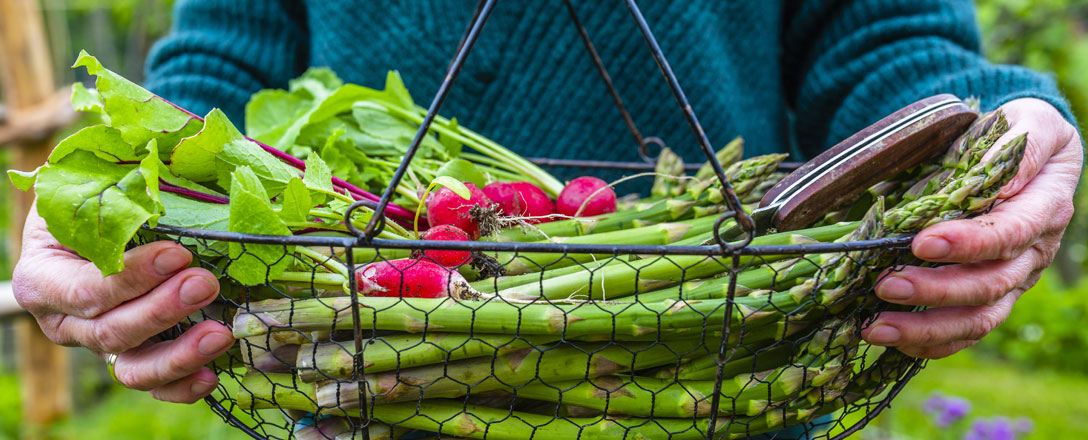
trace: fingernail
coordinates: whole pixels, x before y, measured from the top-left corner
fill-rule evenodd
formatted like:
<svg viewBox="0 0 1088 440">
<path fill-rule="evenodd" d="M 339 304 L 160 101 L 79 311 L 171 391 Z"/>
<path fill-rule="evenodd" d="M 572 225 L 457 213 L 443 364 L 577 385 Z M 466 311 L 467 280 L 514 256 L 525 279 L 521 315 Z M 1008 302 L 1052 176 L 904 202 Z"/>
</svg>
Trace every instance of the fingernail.
<svg viewBox="0 0 1088 440">
<path fill-rule="evenodd" d="M 878 285 L 877 289 L 877 293 L 880 298 L 890 301 L 904 301 L 910 299 L 914 294 L 914 287 L 912 282 L 904 278 L 892 276 L 887 278 Z"/>
<path fill-rule="evenodd" d="M 949 255 L 951 250 L 950 243 L 945 239 L 941 237 L 927 237 L 915 247 L 914 253 L 917 257 L 928 260 L 937 259 L 941 259 Z"/>
<path fill-rule="evenodd" d="M 169 275 L 187 266 L 191 260 L 191 254 L 183 249 L 173 248 L 169 248 L 158 253 L 155 257 L 153 261 L 154 270 L 160 275 L 164 276 Z"/>
<path fill-rule="evenodd" d="M 233 344 L 233 338 L 225 334 L 218 332 L 214 332 L 203 336 L 198 342 L 198 351 L 205 356 L 210 356 L 219 354 L 221 351 L 225 350 Z"/>
<path fill-rule="evenodd" d="M 888 325 L 878 324 L 869 331 L 866 338 L 870 343 L 878 345 L 893 345 L 899 342 L 901 335 L 900 331 L 895 327 Z"/>
<path fill-rule="evenodd" d="M 191 393 L 195 395 L 201 396 L 206 394 L 210 392 L 217 385 L 214 383 L 203 381 L 193 381 L 193 383 L 191 386 Z"/>
<path fill-rule="evenodd" d="M 186 305 L 198 305 L 211 299 L 216 293 L 216 288 L 205 276 L 194 275 L 185 280 L 179 288 L 179 298 L 182 303 Z"/>
</svg>

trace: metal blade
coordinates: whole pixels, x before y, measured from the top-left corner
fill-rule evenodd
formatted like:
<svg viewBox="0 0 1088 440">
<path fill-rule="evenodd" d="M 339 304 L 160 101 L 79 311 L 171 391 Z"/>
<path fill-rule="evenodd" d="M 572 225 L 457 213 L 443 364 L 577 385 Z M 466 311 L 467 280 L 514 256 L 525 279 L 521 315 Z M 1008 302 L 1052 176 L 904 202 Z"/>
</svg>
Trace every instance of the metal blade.
<svg viewBox="0 0 1088 440">
<path fill-rule="evenodd" d="M 762 207 L 755 210 L 750 215 L 755 225 L 755 232 L 757 236 L 761 234 L 773 226 L 773 221 L 774 215 L 777 211 L 780 205 L 773 205 L 775 206 Z M 734 225 L 727 230 L 721 233 L 721 237 L 726 241 L 734 241 L 740 239 L 745 233 L 738 223 L 734 222 Z"/>
</svg>

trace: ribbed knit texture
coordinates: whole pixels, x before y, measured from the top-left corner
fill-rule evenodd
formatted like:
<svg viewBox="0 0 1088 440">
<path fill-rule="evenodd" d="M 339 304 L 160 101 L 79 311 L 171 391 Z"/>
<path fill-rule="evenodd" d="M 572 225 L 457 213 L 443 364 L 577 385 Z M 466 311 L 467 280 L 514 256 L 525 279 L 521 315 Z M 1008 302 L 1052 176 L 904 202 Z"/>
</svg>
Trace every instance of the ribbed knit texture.
<svg viewBox="0 0 1088 440">
<path fill-rule="evenodd" d="M 798 1 L 643 0 L 641 7 L 715 148 L 740 135 L 746 139 L 747 155 L 791 151 L 809 157 L 911 101 L 937 93 L 980 97 L 986 111 L 1012 99 L 1029 96 L 1048 100 L 1072 120 L 1067 105 L 1050 78 L 1020 67 L 990 65 L 980 55 L 980 40 L 970 0 L 816 0 Z M 241 127 L 248 95 L 263 88 L 282 88 L 309 66 L 331 66 L 345 81 L 381 88 L 387 70 L 399 69 L 418 104 L 429 104 L 472 13 L 475 0 L 416 0 L 400 2 L 368 2 L 341 0 L 179 0 L 174 31 L 155 46 L 148 63 L 148 88 L 199 114 L 219 106 Z M 637 160 L 636 148 L 561 3 L 549 0 L 498 3 L 441 112 L 525 155 L 606 160 Z M 660 137 L 689 160 L 703 160 L 694 139 L 626 8 L 620 1 L 577 1 L 575 6 L 643 135 Z"/>
</svg>

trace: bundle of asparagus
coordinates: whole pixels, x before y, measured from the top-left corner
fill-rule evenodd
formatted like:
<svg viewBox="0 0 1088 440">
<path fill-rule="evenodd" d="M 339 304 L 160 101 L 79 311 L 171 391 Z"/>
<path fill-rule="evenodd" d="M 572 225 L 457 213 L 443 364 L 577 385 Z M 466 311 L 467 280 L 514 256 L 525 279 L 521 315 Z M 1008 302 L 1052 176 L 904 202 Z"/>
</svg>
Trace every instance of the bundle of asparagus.
<svg viewBox="0 0 1088 440">
<path fill-rule="evenodd" d="M 233 319 L 235 335 L 250 340 L 277 334 L 279 329 L 311 332 L 353 329 L 357 325 L 372 334 L 359 353 L 351 342 L 328 341 L 300 344 L 287 373 L 278 370 L 249 371 L 237 399 L 249 408 L 289 408 L 468 438 L 704 438 L 710 428 L 716 437 L 739 438 L 805 422 L 875 396 L 902 376 L 913 363 L 899 352 L 866 345 L 857 334 L 878 303 L 868 292 L 884 269 L 906 257 L 901 251 L 869 250 L 801 256 L 779 255 L 740 258 L 740 270 L 732 277 L 733 262 L 721 257 L 683 256 L 554 255 L 545 253 L 491 254 L 511 271 L 508 276 L 470 282 L 475 298 L 360 297 L 355 315 L 348 297 L 274 299 L 252 302 Z M 982 157 L 1008 128 L 1002 114 L 981 117 L 941 159 L 870 188 L 868 197 L 838 211 L 838 222 L 803 230 L 758 236 L 752 245 L 859 241 L 913 232 L 939 221 L 970 216 L 992 205 L 1000 188 L 1014 176 L 1025 147 L 1025 136 L 1018 137 L 983 162 Z M 707 175 L 683 178 L 675 164 L 659 166 L 655 191 L 642 206 L 585 221 L 575 219 L 539 225 L 536 232 L 556 242 L 601 243 L 605 239 L 667 244 L 700 244 L 712 239 L 698 207 L 715 207 Z M 781 158 L 768 156 L 732 162 L 726 166 L 742 200 L 753 201 Z M 719 158 L 738 157 L 739 141 L 720 151 Z M 507 230 L 500 237 L 525 239 L 525 229 Z M 729 282 L 735 281 L 735 298 L 727 298 Z M 859 203 L 868 203 L 859 219 Z"/>
</svg>

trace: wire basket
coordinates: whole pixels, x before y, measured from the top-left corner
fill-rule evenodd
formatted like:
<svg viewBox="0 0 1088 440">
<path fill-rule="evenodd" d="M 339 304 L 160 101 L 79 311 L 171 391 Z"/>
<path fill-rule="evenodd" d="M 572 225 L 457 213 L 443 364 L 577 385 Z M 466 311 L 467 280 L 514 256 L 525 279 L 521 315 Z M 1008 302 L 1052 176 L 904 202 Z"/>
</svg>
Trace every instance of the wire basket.
<svg viewBox="0 0 1088 440">
<path fill-rule="evenodd" d="M 694 246 L 393 240 L 376 238 L 384 225 L 384 210 L 497 1 L 481 0 L 447 73 L 401 165 L 379 202 L 358 201 L 345 213 L 350 236 L 264 236 L 160 226 L 143 230 L 134 244 L 169 238 L 190 247 L 199 263 L 224 280 L 220 300 L 173 331 L 211 318 L 231 324 L 240 342 L 212 365 L 222 384 L 205 401 L 228 422 L 257 439 L 427 438 L 550 439 L 597 438 L 846 438 L 875 417 L 923 365 L 923 361 L 862 342 L 859 331 L 879 312 L 893 307 L 870 294 L 880 270 L 908 263 L 910 236 L 870 239 L 863 224 L 848 241 L 829 243 L 767 242 L 757 236 L 635 0 L 625 2 L 721 185 L 726 212 L 714 220 L 715 243 Z M 472 294 L 439 299 L 360 297 L 355 273 L 370 263 L 403 257 L 421 250 L 470 251 L 482 261 L 519 265 L 524 275 L 486 278 L 471 282 Z M 233 282 L 226 268 L 241 258 L 262 260 L 268 268 L 289 263 L 299 275 L 295 281 L 246 286 Z M 624 108 L 586 32 L 568 0 L 567 9 L 645 159 L 650 159 L 649 144 L 665 145 L 661 140 L 643 137 Z M 653 164 L 570 161 L 539 158 L 539 164 L 632 170 L 653 168 Z M 716 233 L 726 221 L 739 223 L 747 233 L 740 241 L 728 242 Z M 357 229 L 351 213 L 365 204 L 376 211 L 364 229 Z M 347 270 L 346 288 L 322 277 L 332 265 Z M 578 273 L 565 279 L 567 290 L 554 290 L 549 273 Z"/>
</svg>

